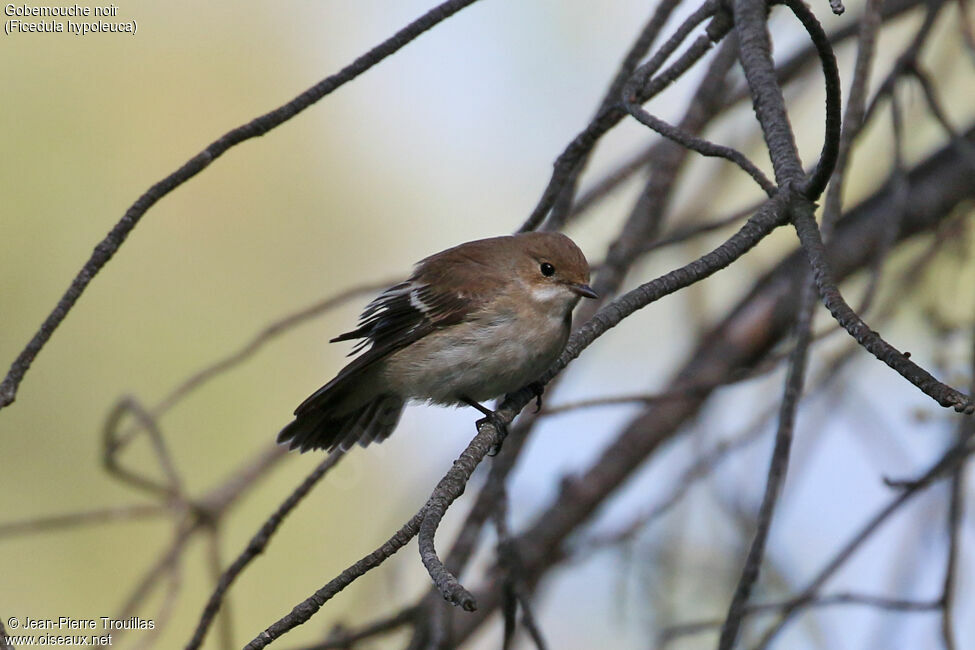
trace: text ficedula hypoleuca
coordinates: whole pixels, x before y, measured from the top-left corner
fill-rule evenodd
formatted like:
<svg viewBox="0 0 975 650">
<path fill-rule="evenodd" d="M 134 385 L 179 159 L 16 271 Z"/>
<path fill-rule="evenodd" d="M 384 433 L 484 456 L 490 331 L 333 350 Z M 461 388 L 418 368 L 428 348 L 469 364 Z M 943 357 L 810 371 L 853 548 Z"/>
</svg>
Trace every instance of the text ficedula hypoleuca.
<svg viewBox="0 0 975 650">
<path fill-rule="evenodd" d="M 447 405 L 468 404 L 490 415 L 480 402 L 505 395 L 532 383 L 558 358 L 570 334 L 571 311 L 581 297 L 597 298 L 589 283 L 589 266 L 584 255 L 570 238 L 558 232 L 531 232 L 464 243 L 419 261 L 410 279 L 387 289 L 366 307 L 355 330 L 339 336 L 331 341 L 360 340 L 353 352 L 369 348 L 296 408 L 294 420 L 279 433 L 278 441 L 298 450 L 348 448 L 357 442 L 363 446 L 386 439 L 396 426 L 406 401 L 412 399 Z"/>
</svg>

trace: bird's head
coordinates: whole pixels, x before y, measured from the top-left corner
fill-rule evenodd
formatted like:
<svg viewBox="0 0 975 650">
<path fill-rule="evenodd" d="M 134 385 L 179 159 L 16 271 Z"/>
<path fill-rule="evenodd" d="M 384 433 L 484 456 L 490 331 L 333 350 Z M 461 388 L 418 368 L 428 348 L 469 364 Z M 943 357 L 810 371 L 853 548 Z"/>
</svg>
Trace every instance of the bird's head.
<svg viewBox="0 0 975 650">
<path fill-rule="evenodd" d="M 559 232 L 531 232 L 515 235 L 512 239 L 516 249 L 516 259 L 515 274 L 535 301 L 566 309 L 571 308 L 582 297 L 597 298 L 595 291 L 589 286 L 590 272 L 589 265 L 583 253 L 571 239 Z"/>
</svg>

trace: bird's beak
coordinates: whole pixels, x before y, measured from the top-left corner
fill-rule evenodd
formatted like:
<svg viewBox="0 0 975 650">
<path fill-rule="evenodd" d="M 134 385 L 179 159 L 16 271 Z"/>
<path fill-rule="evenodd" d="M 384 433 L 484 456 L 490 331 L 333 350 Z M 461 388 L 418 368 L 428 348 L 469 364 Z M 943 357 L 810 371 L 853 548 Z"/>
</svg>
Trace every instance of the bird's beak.
<svg viewBox="0 0 975 650">
<path fill-rule="evenodd" d="M 570 283 L 569 287 L 571 291 L 580 296 L 592 299 L 595 299 L 599 297 L 598 295 L 589 285 L 581 283 Z"/>
</svg>

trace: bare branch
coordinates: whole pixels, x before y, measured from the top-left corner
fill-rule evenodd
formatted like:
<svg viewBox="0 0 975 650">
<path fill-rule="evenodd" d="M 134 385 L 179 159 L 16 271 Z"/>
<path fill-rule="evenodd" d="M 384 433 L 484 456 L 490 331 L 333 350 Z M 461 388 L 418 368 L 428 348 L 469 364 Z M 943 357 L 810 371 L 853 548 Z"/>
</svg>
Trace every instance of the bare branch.
<svg viewBox="0 0 975 650">
<path fill-rule="evenodd" d="M 477 0 L 447 0 L 408 25 L 335 74 L 322 80 L 287 103 L 228 132 L 216 140 L 170 175 L 155 184 L 130 206 L 122 218 L 99 244 L 58 303 L 26 347 L 18 356 L 0 385 L 0 409 L 13 403 L 19 385 L 33 361 L 94 277 L 112 257 L 148 210 L 162 198 L 196 175 L 233 146 L 266 133 L 295 116 L 338 88 L 360 75 L 434 26 Z"/>
<path fill-rule="evenodd" d="M 640 83 L 644 91 L 639 98 L 640 103 L 647 101 L 664 89 L 705 54 L 715 42 L 720 41 L 730 28 L 730 22 L 724 12 L 719 12 L 717 0 L 706 0 L 704 4 L 682 23 L 671 38 L 660 47 L 646 64 L 640 68 L 646 76 L 653 75 L 676 50 L 693 28 L 708 17 L 717 14 L 708 27 L 706 36 L 699 37 L 665 72 L 657 76 L 656 83 Z M 626 114 L 622 108 L 613 107 L 598 114 L 581 133 L 576 136 L 555 162 L 555 170 L 537 205 L 521 228 L 522 232 L 535 229 L 542 222 L 573 175 L 576 167 L 589 153 L 600 138 L 614 126 L 619 123 Z"/>
<path fill-rule="evenodd" d="M 782 95 L 777 82 L 771 56 L 771 46 L 766 24 L 767 5 L 763 0 L 734 0 L 735 29 L 739 39 L 740 59 L 752 95 L 754 109 L 768 147 L 775 174 L 776 183 L 780 186 L 798 185 L 804 175 Z"/>
<path fill-rule="evenodd" d="M 505 574 L 503 590 L 511 605 L 512 615 L 508 616 L 506 607 L 504 645 L 506 650 L 510 647 L 514 637 L 516 608 L 520 606 L 522 613 L 522 621 L 537 650 L 546 650 L 548 646 L 544 639 L 533 612 L 527 586 L 524 581 L 525 570 L 517 546 L 517 542 L 511 535 L 507 522 L 508 500 L 504 485 L 497 486 L 501 492 L 497 499 L 497 506 L 493 515 L 498 537 L 497 549 L 498 565 Z"/>
<path fill-rule="evenodd" d="M 822 586 L 870 538 L 889 517 L 918 494 L 939 480 L 943 479 L 969 458 L 975 449 L 970 440 L 965 439 L 955 444 L 936 462 L 917 479 L 903 484 L 903 488 L 898 496 L 893 499 L 867 522 L 831 559 L 796 597 L 783 609 L 781 618 L 764 634 L 759 647 L 766 648 L 787 623 L 804 607 L 811 601 Z M 941 605 L 939 600 L 937 607 Z"/>
<path fill-rule="evenodd" d="M 646 53 L 657 38 L 665 23 L 679 4 L 681 0 L 663 0 L 657 4 L 651 17 L 625 56 L 597 111 L 597 116 L 612 109 L 617 102 L 623 86 L 630 77 L 640 60 Z M 562 227 L 571 213 L 578 212 L 579 206 L 572 207 L 572 203 L 578 178 L 582 173 L 588 160 L 590 151 L 585 153 L 565 180 L 561 191 L 544 226 L 551 230 L 557 230 Z"/>
<path fill-rule="evenodd" d="M 337 449 L 327 456 L 274 512 L 251 539 L 245 549 L 219 577 L 217 584 L 204 609 L 193 635 L 186 646 L 186 650 L 192 650 L 200 647 L 212 622 L 220 609 L 226 593 L 239 575 L 266 547 L 272 537 L 288 515 L 307 495 L 311 490 L 343 456 L 342 450 Z"/>
<path fill-rule="evenodd" d="M 155 517 L 169 512 L 169 507 L 162 504 L 136 504 L 122 506 L 110 507 L 43 517 L 0 523 L 0 537 L 20 535 L 60 530 L 81 525 L 93 525 L 105 523 L 120 522 Z"/>
<path fill-rule="evenodd" d="M 954 629 L 956 594 L 956 578 L 960 545 L 961 525 L 964 512 L 964 507 L 966 492 L 965 487 L 966 465 L 960 464 L 952 471 L 947 521 L 948 548 L 940 601 L 942 611 L 941 626 L 941 634 L 946 650 L 956 650 L 957 646 Z M 956 438 L 961 441 L 972 440 L 975 436 L 975 420 L 970 419 L 960 422 Z M 972 354 L 970 391 L 975 393 L 975 329 L 972 334 Z"/>
<path fill-rule="evenodd" d="M 800 307 L 795 326 L 796 342 L 790 359 L 773 451 L 769 463 L 766 485 L 756 524 L 756 530 L 722 628 L 718 646 L 722 650 L 731 650 L 735 644 L 748 600 L 754 585 L 758 578 L 775 509 L 787 473 L 797 411 L 802 392 L 811 337 L 814 293 L 810 281 L 804 278 Z M 812 210 L 808 204 L 805 209 Z"/>
<path fill-rule="evenodd" d="M 494 423 L 484 421 L 479 427 L 478 433 L 447 474 L 438 484 L 431 496 L 417 514 L 412 518 L 381 546 L 348 568 L 304 601 L 293 608 L 292 612 L 270 626 L 246 646 L 246 650 L 254 650 L 265 647 L 283 634 L 307 621 L 331 598 L 359 577 L 388 559 L 420 532 L 423 523 L 427 516 L 442 517 L 444 511 L 462 492 L 471 474 L 490 449 L 500 442 L 501 436 Z M 445 598 L 454 597 L 457 603 L 473 605 L 473 600 L 465 600 L 463 589 L 442 565 L 432 548 L 432 536 L 436 531 L 436 524 L 429 531 L 429 546 L 423 560 L 435 581 L 439 579 L 444 590 Z M 515 413 L 499 408 L 499 418 L 512 419 Z"/>
<path fill-rule="evenodd" d="M 892 611 L 904 612 L 927 613 L 939 608 L 939 601 L 923 601 L 907 600 L 863 594 L 845 592 L 812 598 L 800 604 L 804 607 L 811 609 L 844 605 L 857 605 Z M 657 647 L 662 648 L 681 637 L 709 632 L 721 627 L 723 621 L 714 619 L 687 622 L 669 627 L 659 633 L 657 639 Z M 796 598 L 784 601 L 756 604 L 748 606 L 746 615 L 769 615 L 799 604 Z"/>
<path fill-rule="evenodd" d="M 742 153 L 731 147 L 716 144 L 709 141 L 684 132 L 680 128 L 675 127 L 652 115 L 634 101 L 639 93 L 638 88 L 632 88 L 624 91 L 624 106 L 632 116 L 646 126 L 660 134 L 676 142 L 705 156 L 724 158 L 734 163 L 749 175 L 763 190 L 770 198 L 775 192 L 775 187 L 765 176 L 763 172 Z"/>
<path fill-rule="evenodd" d="M 564 480 L 560 493 L 518 537 L 526 569 L 534 580 L 565 556 L 561 549 L 567 537 L 587 521 L 599 506 L 656 450 L 677 432 L 678 427 L 695 414 L 708 395 L 692 395 L 653 406 L 631 420 L 621 433 L 580 475 Z M 681 386 L 716 379 L 755 363 L 784 335 L 797 309 L 795 283 L 808 269 L 801 252 L 795 252 L 769 271 L 731 312 L 729 316 L 704 337 L 672 381 L 667 392 L 679 390 Z M 911 171 L 912 192 L 906 218 L 897 238 L 901 241 L 947 218 L 957 203 L 975 195 L 975 189 L 950 146 L 930 157 Z M 839 223 L 830 256 L 838 277 L 845 277 L 866 263 L 880 235 L 875 225 L 887 217 L 891 198 L 882 189 L 850 211 Z M 465 639 L 497 605 L 495 582 L 490 578 L 478 593 L 479 610 L 460 624 L 454 639 Z M 975 126 L 966 135 L 975 137 Z M 526 390 L 524 398 L 526 404 L 531 395 Z"/>
<path fill-rule="evenodd" d="M 408 607 L 390 616 L 382 618 L 370 624 L 363 626 L 357 630 L 348 630 L 338 625 L 330 634 L 328 639 L 324 642 L 304 647 L 296 650 L 343 650 L 353 647 L 358 642 L 395 631 L 414 622 L 418 611 L 417 607 Z"/>
<path fill-rule="evenodd" d="M 124 396 L 117 403 L 106 420 L 103 431 L 103 464 L 106 470 L 117 478 L 136 487 L 166 499 L 170 498 L 181 499 L 183 495 L 182 485 L 160 430 L 153 416 L 132 396 Z M 137 418 L 141 430 L 145 431 L 151 441 L 158 460 L 167 478 L 167 484 L 164 485 L 140 473 L 127 469 L 120 464 L 118 457 L 120 452 L 131 438 L 122 440 L 117 434 L 120 422 L 126 413 L 131 413 Z"/>
</svg>

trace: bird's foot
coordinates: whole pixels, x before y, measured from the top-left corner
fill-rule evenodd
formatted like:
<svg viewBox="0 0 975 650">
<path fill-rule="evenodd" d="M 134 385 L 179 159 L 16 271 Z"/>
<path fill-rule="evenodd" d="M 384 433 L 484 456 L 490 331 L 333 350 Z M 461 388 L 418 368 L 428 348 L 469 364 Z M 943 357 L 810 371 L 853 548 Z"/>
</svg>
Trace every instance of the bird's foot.
<svg viewBox="0 0 975 650">
<path fill-rule="evenodd" d="M 543 402 L 542 401 L 542 396 L 544 393 L 545 388 L 544 384 L 538 381 L 536 381 L 529 384 L 528 387 L 533 393 L 535 400 L 535 408 L 534 412 L 537 413 L 541 410 Z"/>
<path fill-rule="evenodd" d="M 476 409 L 486 416 L 476 421 L 476 425 L 479 429 L 482 424 L 489 423 L 495 428 L 499 435 L 499 439 L 491 448 L 488 452 L 488 456 L 494 456 L 498 454 L 505 439 L 508 433 L 507 424 L 498 416 L 496 412 L 465 396 L 461 396 L 459 400 Z"/>
</svg>

